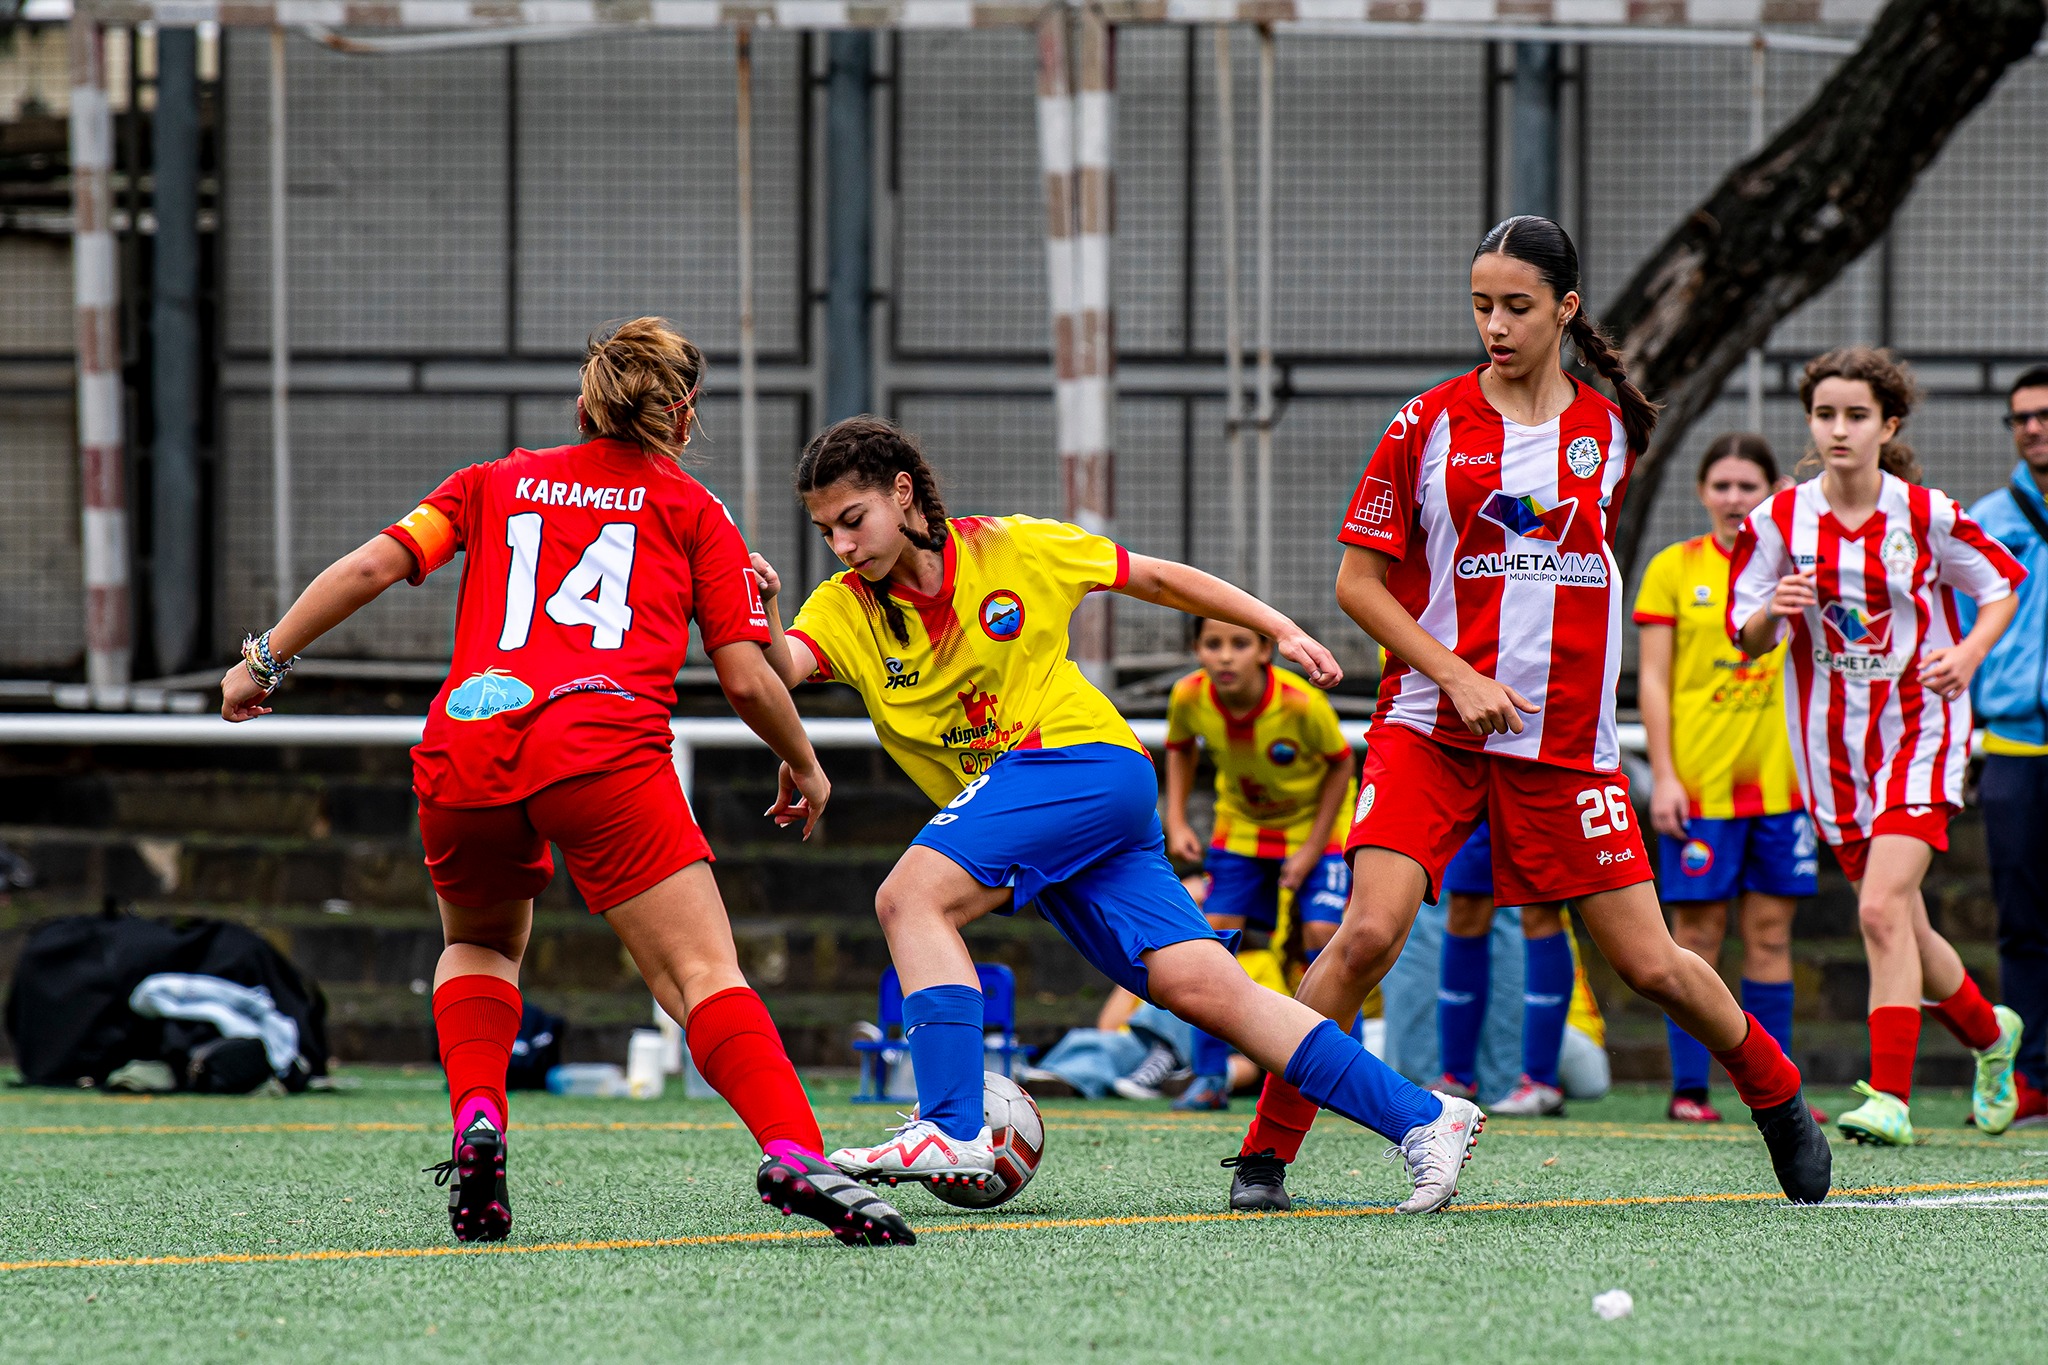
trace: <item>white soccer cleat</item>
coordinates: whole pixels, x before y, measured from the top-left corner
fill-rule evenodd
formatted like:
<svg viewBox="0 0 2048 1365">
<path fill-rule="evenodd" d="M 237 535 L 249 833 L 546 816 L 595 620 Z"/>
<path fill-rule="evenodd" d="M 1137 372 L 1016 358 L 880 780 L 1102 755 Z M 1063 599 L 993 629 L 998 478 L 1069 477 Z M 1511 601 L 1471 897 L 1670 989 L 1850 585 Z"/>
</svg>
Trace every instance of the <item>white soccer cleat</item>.
<svg viewBox="0 0 2048 1365">
<path fill-rule="evenodd" d="M 1415 1126 L 1405 1134 L 1399 1144 L 1388 1149 L 1390 1159 L 1397 1153 L 1403 1158 L 1414 1184 L 1414 1194 L 1396 1208 L 1399 1213 L 1429 1213 L 1444 1207 L 1457 1193 L 1457 1181 L 1486 1122 L 1486 1115 L 1472 1102 L 1436 1092 L 1443 1105 L 1443 1113 L 1433 1122 Z"/>
<path fill-rule="evenodd" d="M 1562 1115 L 1565 1108 L 1565 1096 L 1560 1088 L 1535 1082 L 1525 1074 L 1513 1091 L 1493 1104 L 1491 1112 L 1496 1116 L 1525 1117 L 1541 1117 Z"/>
<path fill-rule="evenodd" d="M 932 1121 L 913 1118 L 892 1130 L 892 1140 L 870 1148 L 844 1148 L 830 1154 L 828 1160 L 846 1174 L 860 1181 L 895 1186 L 904 1181 L 979 1189 L 986 1188 L 994 1174 L 994 1157 L 991 1131 L 985 1124 L 974 1139 L 965 1140 L 947 1135 Z"/>
</svg>

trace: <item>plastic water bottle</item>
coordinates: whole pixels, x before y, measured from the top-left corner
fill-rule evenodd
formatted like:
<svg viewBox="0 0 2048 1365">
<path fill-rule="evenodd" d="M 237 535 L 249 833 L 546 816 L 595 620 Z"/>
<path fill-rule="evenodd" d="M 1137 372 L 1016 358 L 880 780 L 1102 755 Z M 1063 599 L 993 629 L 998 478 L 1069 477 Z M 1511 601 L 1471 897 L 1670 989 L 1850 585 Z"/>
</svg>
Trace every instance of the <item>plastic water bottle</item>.
<svg viewBox="0 0 2048 1365">
<path fill-rule="evenodd" d="M 553 1094 L 566 1097 L 611 1098 L 622 1096 L 627 1093 L 625 1074 L 618 1065 L 611 1063 L 582 1063 L 559 1065 L 549 1070 L 546 1079 L 547 1089 Z"/>
<path fill-rule="evenodd" d="M 633 1099 L 648 1100 L 661 1098 L 665 1087 L 664 1054 L 665 1046 L 662 1034 L 657 1029 L 635 1029 L 630 1036 L 625 1080 L 628 1093 Z"/>
</svg>

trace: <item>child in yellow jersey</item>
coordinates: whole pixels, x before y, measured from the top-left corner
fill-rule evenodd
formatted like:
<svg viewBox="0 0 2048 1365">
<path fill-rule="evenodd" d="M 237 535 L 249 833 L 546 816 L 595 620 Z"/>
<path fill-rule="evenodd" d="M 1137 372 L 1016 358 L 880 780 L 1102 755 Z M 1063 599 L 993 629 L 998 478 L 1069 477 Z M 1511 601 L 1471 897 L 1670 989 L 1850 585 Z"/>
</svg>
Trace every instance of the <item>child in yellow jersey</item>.
<svg viewBox="0 0 2048 1365">
<path fill-rule="evenodd" d="M 1711 964 L 1720 956 L 1730 902 L 1740 896 L 1739 923 L 1744 952 L 1741 989 L 1743 1006 L 1790 1052 L 1793 1008 L 1789 939 L 1796 898 L 1815 894 L 1818 846 L 1800 795 L 1781 699 L 1785 644 L 1751 661 L 1729 640 L 1724 624 L 1732 548 L 1745 517 L 1780 486 L 1778 465 L 1767 441 L 1753 433 L 1727 433 L 1710 442 L 1698 468 L 1697 493 L 1712 521 L 1712 532 L 1665 548 L 1647 566 L 1632 613 L 1641 633 L 1639 695 L 1653 775 L 1651 814 L 1660 838 L 1660 896 L 1673 910 L 1675 939 Z M 1708 1093 L 1709 1057 L 1703 1045 L 1669 1024 L 1674 1093 L 1667 1114 L 1673 1121 L 1719 1122 Z"/>
<path fill-rule="evenodd" d="M 1354 758 L 1329 700 L 1297 676 L 1272 666 L 1272 641 L 1227 621 L 1203 618 L 1195 621 L 1194 646 L 1202 669 L 1181 678 L 1172 691 L 1168 714 L 1165 825 L 1169 851 L 1184 862 L 1202 861 L 1210 879 L 1206 917 L 1217 930 L 1259 929 L 1271 936 L 1279 923 L 1282 892 L 1292 897 L 1292 912 L 1301 920 L 1303 956 L 1311 962 L 1341 922 L 1351 883 L 1337 822 L 1355 801 Z M 1193 1039 L 1193 1081 L 1174 1108 L 1219 1110 L 1228 1108 L 1228 1047 L 1198 1028 Z M 1185 816 L 1195 774 L 1197 743 L 1209 751 L 1217 771 L 1214 829 L 1206 854 Z"/>
<path fill-rule="evenodd" d="M 815 588 L 785 637 L 772 607 L 770 657 L 785 683 L 837 678 L 857 690 L 886 748 L 941 806 L 880 887 L 876 910 L 904 991 L 903 1021 L 918 1084 L 918 1115 L 882 1144 L 834 1152 L 832 1162 L 857 1179 L 985 1189 L 1001 1173 L 983 1110 L 983 1011 L 976 971 L 960 927 L 988 913 L 1009 913 L 1035 902 L 1043 916 L 1114 982 L 1227 1042 L 1322 1107 L 1332 1108 L 1400 1144 L 1414 1189 L 1402 1210 L 1426 1213 L 1447 1203 L 1483 1117 L 1469 1101 L 1441 1099 L 1399 1077 L 1333 1022 L 1252 980 L 1190 898 L 1166 858 L 1155 769 L 1128 726 L 1068 654 L 1070 618 L 1096 589 L 1237 623 L 1267 636 L 1324 688 L 1342 679 L 1330 653 L 1283 615 L 1229 584 L 1184 565 L 1137 555 L 1081 527 L 1021 516 L 948 519 L 933 471 L 912 439 L 878 417 L 840 421 L 811 440 L 796 468 L 796 491 L 847 571 Z M 754 562 L 766 600 L 779 588 L 765 561 Z"/>
</svg>

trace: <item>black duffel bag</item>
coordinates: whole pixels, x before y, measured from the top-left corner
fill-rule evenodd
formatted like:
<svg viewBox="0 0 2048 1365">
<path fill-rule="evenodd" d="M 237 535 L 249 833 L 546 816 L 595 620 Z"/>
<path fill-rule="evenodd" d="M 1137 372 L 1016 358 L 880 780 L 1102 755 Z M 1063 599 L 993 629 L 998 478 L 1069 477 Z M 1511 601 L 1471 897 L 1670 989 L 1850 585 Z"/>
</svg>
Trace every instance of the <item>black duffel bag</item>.
<svg viewBox="0 0 2048 1365">
<path fill-rule="evenodd" d="M 204 1040 L 190 1036 L 191 1025 L 141 1017 L 128 1007 L 129 997 L 145 977 L 167 972 L 211 976 L 268 992 L 277 1009 L 297 1023 L 302 1067 L 279 1079 L 295 1090 L 328 1072 L 325 996 L 282 954 L 251 929 L 230 922 L 200 919 L 157 921 L 121 913 L 110 899 L 104 914 L 49 920 L 31 930 L 21 952 L 6 1007 L 6 1023 L 25 1084 L 69 1087 L 103 1085 L 109 1074 L 134 1060 L 173 1060 L 175 1072 L 193 1077 L 188 1058 Z M 202 1088 L 228 1088 L 217 1080 Z"/>
</svg>

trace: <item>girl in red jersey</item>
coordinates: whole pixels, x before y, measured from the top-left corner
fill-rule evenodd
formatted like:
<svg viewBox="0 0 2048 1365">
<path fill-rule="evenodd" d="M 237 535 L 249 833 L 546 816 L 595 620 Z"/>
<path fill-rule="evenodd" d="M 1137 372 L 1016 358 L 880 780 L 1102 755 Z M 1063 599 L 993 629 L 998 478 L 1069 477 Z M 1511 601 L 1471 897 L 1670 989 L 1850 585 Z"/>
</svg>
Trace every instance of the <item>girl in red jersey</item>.
<svg viewBox="0 0 2048 1365">
<path fill-rule="evenodd" d="M 1908 1106 L 1923 1005 L 1977 1055 L 1973 1108 L 1979 1129 L 1995 1135 L 2011 1123 L 2018 1099 L 2012 1077 L 2021 1033 L 2019 1015 L 1985 1000 L 1950 943 L 1932 928 L 1920 888 L 1934 849 L 1946 849 L 1948 818 L 1960 805 L 1972 725 L 1969 681 L 2015 615 L 2024 568 L 1944 494 L 1921 486 L 1916 457 L 1896 436 L 1917 397 L 1911 375 L 1885 352 L 1848 346 L 1809 361 L 1799 387 L 1821 475 L 1762 503 L 1745 521 L 1732 554 L 1727 630 L 1750 658 L 1771 651 L 1791 624 L 1785 704 L 1795 763 L 1809 813 L 1858 893 L 1860 925 L 1870 966 L 1871 1079 L 1856 1086 L 1867 1102 L 1836 1120 L 1844 1135 L 1866 1143 L 1909 1145 L 1914 1141 Z M 1959 588 L 1978 604 L 1974 627 L 1963 633 L 1954 595 Z"/>
<path fill-rule="evenodd" d="M 1424 898 L 1438 888 L 1446 863 L 1483 819 L 1490 822 L 1497 898 L 1510 905 L 1574 901 L 1580 918 L 1622 978 L 1715 1052 L 1754 1112 L 1785 1193 L 1803 1203 L 1825 1198 L 1832 1166 L 1826 1139 L 1800 1098 L 1800 1075 L 1767 1031 L 1741 1010 L 1713 968 L 1675 944 L 1665 923 L 1620 764 L 1613 695 L 1621 660 L 1621 575 L 1608 543 L 1633 460 L 1647 445 L 1657 410 L 1628 380 L 1620 359 L 1580 307 L 1578 256 L 1567 234 L 1547 218 L 1511 217 L 1486 234 L 1472 260 L 1470 301 L 1489 362 L 1405 404 L 1368 463 L 1338 538 L 1347 547 L 1336 587 L 1340 606 L 1389 652 L 1348 847 L 1354 879 L 1344 922 L 1297 992 L 1328 1018 L 1348 1020 L 1396 958 Z M 1285 1207 L 1284 1173 L 1315 1113 L 1284 1079 L 1269 1077 L 1237 1163 L 1234 1207 Z M 1559 367 L 1565 338 L 1616 387 L 1619 408 Z"/>
<path fill-rule="evenodd" d="M 741 536 L 721 503 L 679 467 L 704 367 L 700 351 L 659 318 L 637 318 L 592 341 L 582 368 L 579 424 L 592 439 L 578 445 L 511 455 L 455 472 L 413 512 L 325 570 L 223 680 L 224 719 L 256 718 L 296 654 L 402 579 L 416 584 L 464 551 L 451 673 L 432 706 L 413 761 L 422 835 L 447 942 L 436 969 L 433 1009 L 455 1125 L 452 1157 L 437 1170 L 451 1183 L 450 1220 L 459 1241 L 500 1240 L 508 1234 L 505 1072 L 522 1014 L 517 978 L 537 895 L 553 876 L 550 842 L 559 845 L 590 911 L 606 916 L 665 1011 L 683 1023 L 697 1068 L 732 1105 L 765 1151 L 756 1180 L 764 1201 L 821 1221 L 847 1244 L 914 1241 L 898 1213 L 823 1161 L 821 1133 L 771 1018 L 742 975 L 704 837 L 693 820 L 671 762 L 670 711 L 693 620 L 731 706 L 782 760 L 773 819 L 811 831 L 829 798 L 829 784 L 764 647 L 770 638 L 759 586 Z"/>
</svg>

